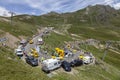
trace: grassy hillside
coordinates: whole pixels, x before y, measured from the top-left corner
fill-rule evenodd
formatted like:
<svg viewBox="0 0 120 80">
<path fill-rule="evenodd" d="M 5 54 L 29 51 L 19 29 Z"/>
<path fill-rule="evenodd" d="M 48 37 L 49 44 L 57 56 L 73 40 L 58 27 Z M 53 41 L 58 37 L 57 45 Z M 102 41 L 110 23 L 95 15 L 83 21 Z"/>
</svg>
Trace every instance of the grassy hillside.
<svg viewBox="0 0 120 80">
<path fill-rule="evenodd" d="M 53 48 L 58 47 L 64 46 L 63 45 L 65 40 L 67 42 L 68 41 L 72 41 L 72 38 L 68 35 L 61 35 L 53 32 L 53 33 L 50 34 L 50 36 L 46 36 L 44 39 L 46 44 L 52 47 L 52 48 L 55 47 Z"/>
<path fill-rule="evenodd" d="M 37 16 L 32 16 L 22 15 L 14 17 L 15 20 L 20 21 L 28 23 L 24 25 L 28 26 L 26 25 L 31 24 L 33 27 L 33 25 L 36 26 L 34 25 L 47 26 L 51 26 L 56 28 L 61 27 L 63 26 L 61 25 L 66 25 L 70 24 L 71 26 L 71 28 L 67 31 L 70 33 L 72 33 L 80 35 L 86 38 L 92 38 L 108 40 L 119 40 L 120 36 L 120 13 L 119 11 L 114 9 L 109 6 L 104 6 L 98 5 L 96 6 L 89 6 L 88 8 L 84 9 L 71 13 L 57 14 L 59 13 L 52 12 L 45 15 Z M 86 13 L 87 11 L 87 15 Z"/>
<path fill-rule="evenodd" d="M 109 50 L 107 50 L 107 56 L 105 58 L 104 62 L 105 62 L 115 67 L 120 70 L 120 64 L 117 63 L 120 63 L 120 59 L 119 61 L 120 57 L 120 54 L 118 54 Z M 95 48 L 95 47 L 87 45 L 81 45 L 80 48 L 93 53 L 94 54 L 96 58 L 102 59 L 102 58 L 104 54 L 105 50 Z"/>
<path fill-rule="evenodd" d="M 11 49 L 7 48 L 4 48 L 0 47 L 1 48 L 0 51 L 0 59 L 1 57 L 0 64 L 0 80 L 26 80 L 30 79 L 33 80 L 37 79 L 36 80 L 40 79 L 45 80 L 43 79 L 47 80 L 48 79 L 44 73 L 43 75 L 43 72 L 39 69 L 41 68 L 33 68 L 25 63 L 21 60 L 16 57 Z"/>
<path fill-rule="evenodd" d="M 7 19 L 8 21 L 9 22 L 5 21 L 1 21 L 0 19 L 0 29 L 6 32 L 8 32 L 12 34 L 13 35 L 18 37 L 19 36 L 32 36 L 34 33 L 35 35 L 38 27 L 34 25 L 33 25 L 23 22 L 13 20 L 13 24 L 11 24 L 9 19 Z"/>
<path fill-rule="evenodd" d="M 89 7 L 88 14 L 86 14 L 86 9 L 81 10 L 71 13 L 57 14 L 59 13 L 52 12 L 48 14 L 39 16 L 21 15 L 13 17 L 13 25 L 10 24 L 10 18 L 7 18 L 8 21 L 1 20 L 1 17 L 0 20 L 0 30 L 11 33 L 13 35 L 18 37 L 20 36 L 24 36 L 29 37 L 37 33 L 37 30 L 40 26 L 45 27 L 55 27 L 55 30 L 59 31 L 59 34 L 54 32 L 53 32 L 49 35 L 44 37 L 45 43 L 45 44 L 51 52 L 56 47 L 63 47 L 64 43 L 64 41 L 72 41 L 74 37 L 71 37 L 70 33 L 76 34 L 81 37 L 75 37 L 78 39 L 85 39 L 92 38 L 97 39 L 102 41 L 107 40 L 119 41 L 120 39 L 120 11 L 118 11 L 114 9 L 109 6 L 95 6 L 93 7 Z M 93 53 L 95 55 L 97 62 L 95 65 L 87 65 L 79 67 L 74 68 L 72 73 L 68 73 L 66 72 L 61 69 L 55 71 L 56 74 L 51 78 L 50 78 L 43 72 L 42 72 L 40 67 L 34 67 L 34 68 L 30 66 L 23 61 L 17 58 L 13 52 L 10 48 L 0 47 L 0 80 L 29 80 L 27 79 L 34 80 L 120 80 L 120 75 L 119 77 L 120 71 L 120 54 L 118 54 L 109 50 L 107 56 L 106 56 L 104 61 L 101 60 L 102 56 L 103 56 L 104 50 L 100 50 L 92 46 L 85 45 L 81 45 L 80 48 Z M 5 34 L 2 32 L 0 32 L 1 34 Z"/>
<path fill-rule="evenodd" d="M 71 33 L 77 34 L 86 38 L 92 38 L 102 40 L 119 40 L 120 38 L 120 32 L 119 28 L 109 27 L 103 27 L 105 26 L 99 27 L 90 27 L 90 25 L 86 24 L 78 26 L 76 26 L 72 25 L 74 26 L 71 26 L 71 27 L 68 31 Z"/>
<path fill-rule="evenodd" d="M 7 23 L 0 22 L 1 28 L 2 29 L 10 32 L 15 35 L 23 35 L 23 34 L 27 36 L 31 35 L 35 33 L 38 26 L 47 27 L 45 26 L 59 28 L 63 26 L 61 25 L 71 25 L 68 31 L 70 33 L 72 33 L 80 35 L 86 38 L 104 39 L 105 40 L 119 40 L 120 36 L 120 11 L 114 9 L 109 6 L 95 5 L 97 6 L 89 6 L 89 7 L 75 12 L 69 13 L 60 14 L 58 13 L 53 12 L 43 15 L 39 16 L 27 15 L 21 15 L 13 17 L 13 21 L 14 23 L 13 27 L 14 28 L 8 27 L 13 25 L 8 24 L 11 22 Z M 4 27 L 8 28 L 9 29 L 4 29 Z"/>
<path fill-rule="evenodd" d="M 105 60 L 105 62 L 103 62 L 97 57 L 100 57 L 99 54 L 103 55 L 101 54 L 103 53 L 98 53 L 100 52 L 95 49 L 94 51 L 92 47 L 92 51 L 90 46 L 90 48 L 87 49 L 89 50 L 93 52 L 96 57 L 96 58 L 99 63 L 95 64 L 97 65 L 93 65 L 87 66 L 89 65 L 74 68 L 71 73 L 64 72 L 61 68 L 53 73 L 57 73 L 51 78 L 49 78 L 46 73 L 42 72 L 40 68 L 41 67 L 32 67 L 27 64 L 21 60 L 16 57 L 13 53 L 11 49 L 7 48 L 4 48 L 0 47 L 1 48 L 0 51 L 0 59 L 1 57 L 0 64 L 0 80 L 28 80 L 26 79 L 34 80 L 79 80 L 79 79 L 84 80 L 88 79 L 91 80 L 119 80 L 120 78 L 119 73 L 120 75 L 120 70 L 119 65 L 120 67 L 119 63 L 117 66 L 116 62 L 119 62 L 119 55 L 115 55 L 113 56 L 110 52 L 110 56 L 108 53 L 108 57 Z M 109 58 L 109 57 L 113 57 L 114 58 Z M 115 58 L 116 56 L 116 60 Z M 112 60 L 112 64 L 111 62 Z M 114 64 L 115 62 L 115 66 Z"/>
</svg>

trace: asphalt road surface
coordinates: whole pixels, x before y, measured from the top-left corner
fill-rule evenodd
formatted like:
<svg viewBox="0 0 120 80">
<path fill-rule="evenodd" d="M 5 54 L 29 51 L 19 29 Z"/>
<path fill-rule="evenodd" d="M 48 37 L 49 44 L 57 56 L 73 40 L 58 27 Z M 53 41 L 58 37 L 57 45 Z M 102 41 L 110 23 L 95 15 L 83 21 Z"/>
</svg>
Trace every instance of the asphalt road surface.
<svg viewBox="0 0 120 80">
<path fill-rule="evenodd" d="M 50 58 L 50 55 L 45 54 L 44 52 L 41 52 L 40 47 L 41 45 L 36 44 L 38 43 L 38 39 L 41 37 L 46 35 L 47 34 L 49 33 L 46 33 L 46 31 L 49 32 L 52 30 L 48 28 L 49 29 L 45 29 L 41 30 L 41 33 L 35 36 L 34 36 L 32 40 L 33 40 L 33 44 L 27 43 L 27 45 L 25 47 L 25 51 L 24 52 L 29 55 L 29 53 L 30 53 L 32 48 L 36 49 L 39 54 L 39 60 L 42 56 L 43 57 L 46 59 Z M 44 41 L 44 40 L 43 39 L 43 41 Z"/>
</svg>

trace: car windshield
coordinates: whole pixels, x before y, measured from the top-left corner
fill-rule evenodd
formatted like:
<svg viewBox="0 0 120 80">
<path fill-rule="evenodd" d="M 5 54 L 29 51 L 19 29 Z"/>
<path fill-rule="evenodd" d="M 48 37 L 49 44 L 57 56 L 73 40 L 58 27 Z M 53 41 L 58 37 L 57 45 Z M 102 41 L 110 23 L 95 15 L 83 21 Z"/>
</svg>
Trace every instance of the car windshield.
<svg viewBox="0 0 120 80">
<path fill-rule="evenodd" d="M 74 60 L 75 64 L 78 60 Z"/>
<path fill-rule="evenodd" d="M 35 62 L 38 60 L 34 58 L 31 60 Z"/>
<path fill-rule="evenodd" d="M 67 68 L 68 67 L 71 65 L 67 62 L 64 62 L 64 64 Z"/>
<path fill-rule="evenodd" d="M 27 58 L 30 60 L 36 62 L 38 60 L 31 56 Z"/>
<path fill-rule="evenodd" d="M 67 65 L 70 66 L 69 62 Z"/>
</svg>

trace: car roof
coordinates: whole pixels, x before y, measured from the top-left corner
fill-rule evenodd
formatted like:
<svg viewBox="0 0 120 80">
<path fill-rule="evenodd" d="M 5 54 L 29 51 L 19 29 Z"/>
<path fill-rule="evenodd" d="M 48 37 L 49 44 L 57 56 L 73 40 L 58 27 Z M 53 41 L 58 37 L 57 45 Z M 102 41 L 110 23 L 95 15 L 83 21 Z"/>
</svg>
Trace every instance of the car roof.
<svg viewBox="0 0 120 80">
<path fill-rule="evenodd" d="M 43 41 L 43 39 L 42 38 L 38 38 L 38 41 Z"/>
<path fill-rule="evenodd" d="M 34 57 L 33 56 L 29 56 L 26 58 L 30 59 L 34 59 Z"/>
<path fill-rule="evenodd" d="M 70 62 L 64 61 L 61 63 L 68 63 Z"/>
<path fill-rule="evenodd" d="M 23 51 L 20 49 L 16 49 L 16 51 Z"/>
<path fill-rule="evenodd" d="M 19 42 L 21 43 L 26 43 L 28 41 L 24 39 Z"/>
<path fill-rule="evenodd" d="M 56 62 L 60 61 L 56 59 L 46 59 L 48 60 L 44 60 L 43 63 L 47 63 L 47 64 L 55 62 Z"/>
</svg>

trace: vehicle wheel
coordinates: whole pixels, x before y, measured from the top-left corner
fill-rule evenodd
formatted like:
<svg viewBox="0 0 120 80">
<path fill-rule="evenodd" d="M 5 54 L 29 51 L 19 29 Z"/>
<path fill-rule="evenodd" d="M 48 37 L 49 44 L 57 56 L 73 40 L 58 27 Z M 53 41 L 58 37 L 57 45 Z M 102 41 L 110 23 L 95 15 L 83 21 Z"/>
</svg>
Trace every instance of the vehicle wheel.
<svg viewBox="0 0 120 80">
<path fill-rule="evenodd" d="M 72 67 L 74 67 L 73 63 L 71 66 Z"/>
<path fill-rule="evenodd" d="M 48 70 L 43 70 L 42 68 L 42 72 L 43 71 L 46 73 L 50 73 L 50 71 Z"/>
<path fill-rule="evenodd" d="M 75 67 L 73 64 L 72 67 Z"/>
<path fill-rule="evenodd" d="M 47 71 L 43 71 L 46 73 L 50 73 L 50 71 L 46 70 Z"/>
</svg>

